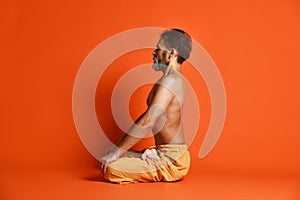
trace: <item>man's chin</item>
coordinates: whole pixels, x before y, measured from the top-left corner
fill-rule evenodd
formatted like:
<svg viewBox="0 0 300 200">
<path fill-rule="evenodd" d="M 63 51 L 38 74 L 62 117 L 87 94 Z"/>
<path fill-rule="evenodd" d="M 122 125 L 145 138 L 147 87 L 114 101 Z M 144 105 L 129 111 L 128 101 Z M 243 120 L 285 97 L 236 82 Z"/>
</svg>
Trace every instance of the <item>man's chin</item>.
<svg viewBox="0 0 300 200">
<path fill-rule="evenodd" d="M 154 71 L 162 71 L 162 70 L 153 66 L 154 67 L 152 67 Z"/>
<path fill-rule="evenodd" d="M 162 70 L 166 68 L 166 65 L 162 64 L 159 64 L 155 63 L 152 65 L 153 70 L 158 71 L 164 71 Z"/>
</svg>

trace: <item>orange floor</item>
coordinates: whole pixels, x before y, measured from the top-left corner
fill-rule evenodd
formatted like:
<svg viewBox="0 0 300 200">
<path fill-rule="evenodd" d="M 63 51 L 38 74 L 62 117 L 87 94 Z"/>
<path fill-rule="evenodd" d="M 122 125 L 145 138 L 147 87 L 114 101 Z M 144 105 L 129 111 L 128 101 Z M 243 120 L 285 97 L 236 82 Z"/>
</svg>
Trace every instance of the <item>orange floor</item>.
<svg viewBox="0 0 300 200">
<path fill-rule="evenodd" d="M 103 182 L 96 168 L 76 169 L 67 170 L 14 168 L 1 170 L 1 194 L 0 199 L 7 200 L 21 199 L 26 200 L 55 199 L 83 199 L 87 200 L 92 199 L 148 199 L 193 199 L 216 200 L 224 199 L 233 200 L 300 200 L 300 177 L 286 174 L 271 174 L 259 172 L 226 172 L 200 171 L 193 165 L 188 176 L 182 181 L 174 183 L 149 183 L 120 185 Z"/>
</svg>

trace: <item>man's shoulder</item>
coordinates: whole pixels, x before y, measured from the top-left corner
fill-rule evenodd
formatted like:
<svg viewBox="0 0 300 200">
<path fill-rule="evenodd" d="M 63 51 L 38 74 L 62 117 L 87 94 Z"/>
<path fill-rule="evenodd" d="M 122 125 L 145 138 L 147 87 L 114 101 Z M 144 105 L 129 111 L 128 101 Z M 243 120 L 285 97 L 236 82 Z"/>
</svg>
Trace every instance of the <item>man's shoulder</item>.
<svg viewBox="0 0 300 200">
<path fill-rule="evenodd" d="M 168 74 L 167 76 L 163 76 L 159 81 L 158 83 L 164 86 L 170 86 L 168 87 L 179 85 L 184 83 L 184 77 L 183 79 L 182 75 L 174 74 Z"/>
<path fill-rule="evenodd" d="M 173 94 L 175 91 L 176 95 L 178 93 L 180 93 L 180 91 L 183 87 L 185 85 L 183 77 L 178 75 L 172 74 L 168 74 L 170 75 L 164 76 L 158 81 L 158 87 L 162 87 L 166 88 L 172 92 Z"/>
</svg>

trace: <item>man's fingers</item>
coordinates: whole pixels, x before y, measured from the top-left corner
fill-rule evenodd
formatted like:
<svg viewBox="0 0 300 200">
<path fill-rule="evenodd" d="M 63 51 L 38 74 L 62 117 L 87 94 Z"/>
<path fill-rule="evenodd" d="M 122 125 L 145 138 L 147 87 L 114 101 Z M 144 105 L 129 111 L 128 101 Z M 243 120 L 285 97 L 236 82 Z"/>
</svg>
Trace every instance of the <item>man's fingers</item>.
<svg viewBox="0 0 300 200">
<path fill-rule="evenodd" d="M 104 164 L 103 167 L 103 172 L 105 176 L 107 169 L 107 164 Z"/>
<path fill-rule="evenodd" d="M 105 175 L 107 170 L 108 164 L 104 162 L 106 161 L 100 161 L 101 163 L 100 168 L 100 172 L 101 170 L 102 175 Z"/>
<path fill-rule="evenodd" d="M 102 175 L 104 175 L 106 171 L 106 160 L 102 158 L 101 160 L 100 158 L 100 169 L 102 173 Z"/>
<path fill-rule="evenodd" d="M 100 165 L 99 163 L 101 174 L 104 175 L 103 170 L 103 161 L 100 160 Z"/>
</svg>

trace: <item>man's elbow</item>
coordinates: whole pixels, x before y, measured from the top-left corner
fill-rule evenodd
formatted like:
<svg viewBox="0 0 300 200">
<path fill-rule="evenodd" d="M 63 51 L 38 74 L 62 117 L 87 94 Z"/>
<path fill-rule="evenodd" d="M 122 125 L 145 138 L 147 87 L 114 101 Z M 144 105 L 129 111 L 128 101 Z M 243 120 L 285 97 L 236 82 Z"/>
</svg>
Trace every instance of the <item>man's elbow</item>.
<svg viewBox="0 0 300 200">
<path fill-rule="evenodd" d="M 152 121 L 150 117 L 146 116 L 142 121 L 141 119 L 141 123 L 137 124 L 147 130 L 151 130 L 154 126 L 154 121 Z"/>
<path fill-rule="evenodd" d="M 138 122 L 137 124 L 138 126 L 143 128 L 147 130 L 152 130 L 155 125 L 156 121 L 163 115 L 165 114 L 165 111 L 161 105 L 155 104 L 157 105 L 152 105 L 143 116 Z"/>
</svg>

